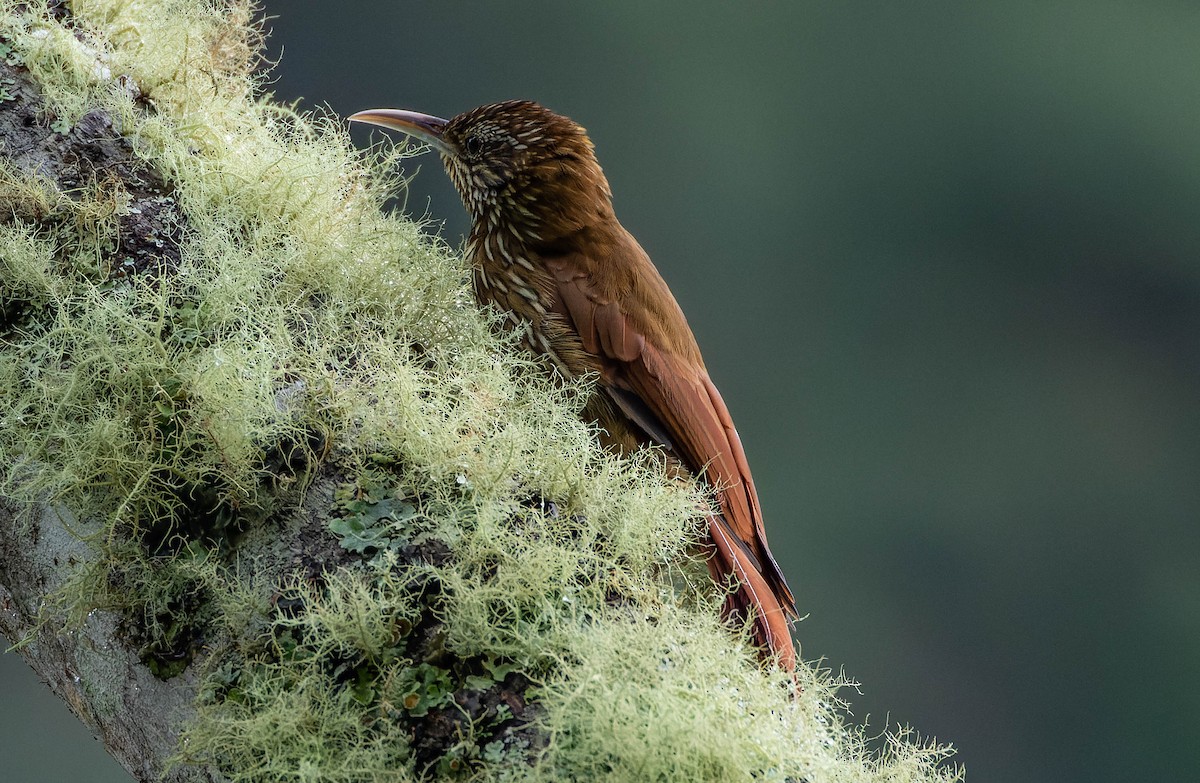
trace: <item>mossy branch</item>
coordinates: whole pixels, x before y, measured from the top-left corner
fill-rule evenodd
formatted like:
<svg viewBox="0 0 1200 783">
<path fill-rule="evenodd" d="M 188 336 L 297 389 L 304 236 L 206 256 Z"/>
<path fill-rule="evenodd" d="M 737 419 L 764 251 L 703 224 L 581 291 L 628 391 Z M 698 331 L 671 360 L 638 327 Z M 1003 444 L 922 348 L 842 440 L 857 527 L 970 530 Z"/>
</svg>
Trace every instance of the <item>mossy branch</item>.
<svg viewBox="0 0 1200 783">
<path fill-rule="evenodd" d="M 298 115 L 260 95 L 253 71 L 261 42 L 252 7 L 238 0 L 78 0 L 70 4 L 0 0 L 0 247 L 0 628 L 138 780 L 333 781 L 482 780 L 698 780 L 919 781 L 953 779 L 942 749 L 896 737 L 882 753 L 867 753 L 861 730 L 848 725 L 827 674 L 805 666 L 795 674 L 762 671 L 741 636 L 718 621 L 718 600 L 692 553 L 700 494 L 660 475 L 652 458 L 621 460 L 600 450 L 578 416 L 581 389 L 555 388 L 496 336 L 468 293 L 464 263 L 405 219 L 382 212 L 402 150 L 355 151 L 336 119 Z"/>
</svg>

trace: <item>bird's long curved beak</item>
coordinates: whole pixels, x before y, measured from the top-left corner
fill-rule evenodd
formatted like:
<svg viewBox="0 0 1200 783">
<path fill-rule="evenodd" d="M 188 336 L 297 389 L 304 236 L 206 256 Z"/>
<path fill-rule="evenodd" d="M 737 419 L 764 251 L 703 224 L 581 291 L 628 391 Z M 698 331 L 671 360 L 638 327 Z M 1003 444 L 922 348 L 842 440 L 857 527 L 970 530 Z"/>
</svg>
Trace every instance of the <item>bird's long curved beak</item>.
<svg viewBox="0 0 1200 783">
<path fill-rule="evenodd" d="M 411 111 L 394 109 L 378 108 L 358 112 L 348 117 L 349 121 L 370 124 L 393 130 L 401 131 L 426 143 L 443 154 L 456 156 L 457 152 L 442 136 L 448 121 L 438 117 Z"/>
</svg>

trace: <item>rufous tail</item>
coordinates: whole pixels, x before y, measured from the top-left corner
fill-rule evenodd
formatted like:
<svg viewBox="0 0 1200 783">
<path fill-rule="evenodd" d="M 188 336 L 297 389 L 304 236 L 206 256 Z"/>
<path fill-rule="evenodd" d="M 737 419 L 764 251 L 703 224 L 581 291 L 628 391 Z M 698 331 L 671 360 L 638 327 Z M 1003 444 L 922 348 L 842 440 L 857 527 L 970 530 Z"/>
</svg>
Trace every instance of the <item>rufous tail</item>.
<svg viewBox="0 0 1200 783">
<path fill-rule="evenodd" d="M 773 661 L 786 671 L 792 671 L 796 664 L 796 654 L 790 631 L 788 613 L 763 576 L 756 561 L 743 547 L 722 516 L 714 514 L 710 519 L 710 534 L 714 547 L 708 562 L 709 572 L 717 585 L 728 585 L 732 578 L 736 586 L 727 595 L 723 609 L 724 616 L 737 622 L 743 622 L 753 617 L 753 638 L 764 661 Z"/>
</svg>

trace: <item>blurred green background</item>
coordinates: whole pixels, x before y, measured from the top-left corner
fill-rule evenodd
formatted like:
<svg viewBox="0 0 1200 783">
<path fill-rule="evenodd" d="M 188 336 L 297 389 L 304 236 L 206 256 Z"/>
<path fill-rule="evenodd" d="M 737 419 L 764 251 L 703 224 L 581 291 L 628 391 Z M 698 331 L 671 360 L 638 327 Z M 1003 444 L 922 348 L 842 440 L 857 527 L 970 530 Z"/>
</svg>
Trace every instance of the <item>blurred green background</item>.
<svg viewBox="0 0 1200 783">
<path fill-rule="evenodd" d="M 933 2 L 594 3 L 269 2 L 275 94 L 339 112 L 389 105 L 447 116 L 490 100 L 529 96 L 586 125 L 613 186 L 618 215 L 648 250 L 684 307 L 746 444 L 764 505 L 771 541 L 808 618 L 797 629 L 805 654 L 862 681 L 851 710 L 876 731 L 901 722 L 956 745 L 971 782 L 1189 780 L 1200 767 L 1200 57 L 1200 7 L 1182 2 L 991 3 Z M 0 657 L 0 752 L 15 780 L 69 780 L 74 751 L 89 752 L 86 780 L 128 780 L 77 729 L 42 723 L 42 712 L 67 714 L 11 655 Z M 414 160 L 407 209 L 436 219 L 453 245 L 466 229 L 466 217 L 434 157 Z"/>
</svg>

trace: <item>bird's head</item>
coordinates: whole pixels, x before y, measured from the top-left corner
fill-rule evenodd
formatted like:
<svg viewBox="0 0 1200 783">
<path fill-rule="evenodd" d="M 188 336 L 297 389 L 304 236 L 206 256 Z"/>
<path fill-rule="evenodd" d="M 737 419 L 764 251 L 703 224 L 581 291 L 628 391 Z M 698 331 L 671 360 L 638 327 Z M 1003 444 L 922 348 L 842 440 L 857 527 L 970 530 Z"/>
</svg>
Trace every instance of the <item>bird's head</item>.
<svg viewBox="0 0 1200 783">
<path fill-rule="evenodd" d="M 532 101 L 516 100 L 485 105 L 458 115 L 449 120 L 415 112 L 395 109 L 371 109 L 349 116 L 350 120 L 402 131 L 430 145 L 439 152 L 448 173 L 477 226 L 502 225 L 540 240 L 565 235 L 599 219 L 611 218 L 611 191 L 595 157 L 593 146 L 584 129 L 575 122 Z"/>
</svg>

